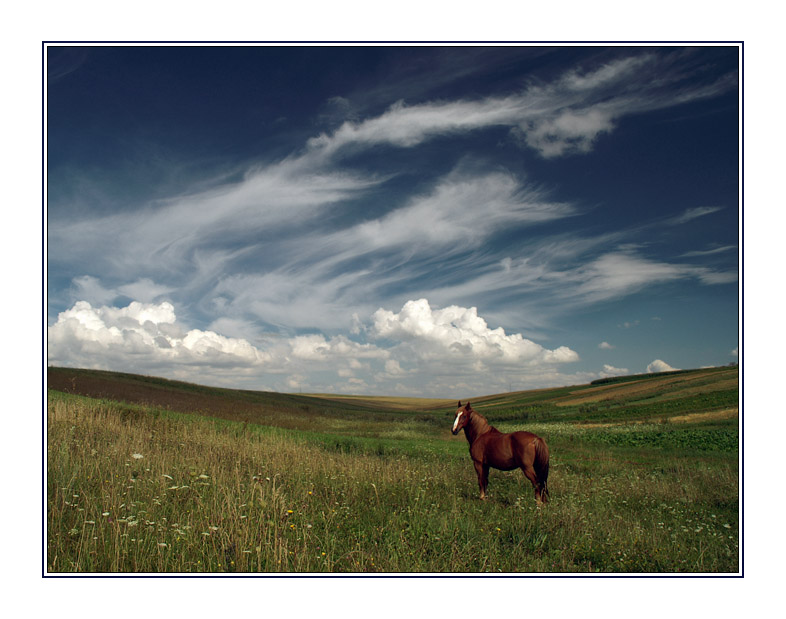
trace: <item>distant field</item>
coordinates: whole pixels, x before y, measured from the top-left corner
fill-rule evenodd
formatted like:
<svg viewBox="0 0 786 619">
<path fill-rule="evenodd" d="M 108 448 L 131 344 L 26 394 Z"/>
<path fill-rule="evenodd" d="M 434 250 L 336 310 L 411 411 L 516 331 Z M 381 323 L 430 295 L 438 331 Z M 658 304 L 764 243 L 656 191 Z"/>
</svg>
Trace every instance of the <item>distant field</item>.
<svg viewBox="0 0 786 619">
<path fill-rule="evenodd" d="M 501 430 L 528 429 L 546 438 L 551 450 L 551 503 L 538 509 L 521 472 L 491 472 L 489 500 L 480 502 L 465 439 L 450 434 L 455 401 L 269 393 L 218 389 L 156 378 L 96 371 L 49 368 L 48 375 L 47 569 L 52 572 L 555 572 L 736 573 L 739 569 L 739 453 L 737 368 L 724 368 L 626 378 L 597 384 L 494 395 L 459 394 Z"/>
<path fill-rule="evenodd" d="M 305 394 L 311 397 L 319 398 L 323 400 L 341 403 L 349 403 L 370 408 L 383 408 L 393 410 L 412 410 L 442 408 L 453 404 L 452 400 L 428 398 L 397 397 L 383 396 L 360 396 L 325 394 Z"/>
</svg>

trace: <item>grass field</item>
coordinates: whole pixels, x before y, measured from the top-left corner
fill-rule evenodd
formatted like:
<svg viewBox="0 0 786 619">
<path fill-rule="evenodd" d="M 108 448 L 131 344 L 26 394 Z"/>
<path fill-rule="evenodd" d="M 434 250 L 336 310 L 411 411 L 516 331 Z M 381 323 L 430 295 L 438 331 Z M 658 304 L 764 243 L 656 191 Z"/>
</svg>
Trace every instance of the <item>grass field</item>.
<svg viewBox="0 0 786 619">
<path fill-rule="evenodd" d="M 739 572 L 739 450 L 736 367 L 624 378 L 596 384 L 474 398 L 471 404 L 501 430 L 528 429 L 545 438 L 551 450 L 550 503 L 538 508 L 521 472 L 491 472 L 488 500 L 481 502 L 465 438 L 449 434 L 456 402 L 408 399 L 292 395 L 218 389 L 148 377 L 50 367 L 47 430 L 47 571 L 52 572 L 299 572 L 475 573 L 479 572 L 732 573 Z"/>
</svg>

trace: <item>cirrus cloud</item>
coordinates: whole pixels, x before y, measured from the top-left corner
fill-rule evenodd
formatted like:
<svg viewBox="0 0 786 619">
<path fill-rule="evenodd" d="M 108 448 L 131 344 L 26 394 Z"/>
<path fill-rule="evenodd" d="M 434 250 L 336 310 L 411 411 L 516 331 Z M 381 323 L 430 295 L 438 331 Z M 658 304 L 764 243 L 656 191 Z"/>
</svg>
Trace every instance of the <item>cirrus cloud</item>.
<svg viewBox="0 0 786 619">
<path fill-rule="evenodd" d="M 473 131 L 497 126 L 508 127 L 519 140 L 545 158 L 590 152 L 599 135 L 613 131 L 617 120 L 627 115 L 660 109 L 717 95 L 736 86 L 736 75 L 726 75 L 711 83 L 692 83 L 687 74 L 671 73 L 668 68 L 671 59 L 652 54 L 642 54 L 613 60 L 587 69 L 572 69 L 551 83 L 530 85 L 522 91 L 506 96 L 494 96 L 473 100 L 427 102 L 411 105 L 399 100 L 379 116 L 360 121 L 348 120 L 331 134 L 324 133 L 308 141 L 309 155 L 326 158 L 336 157 L 340 150 L 366 148 L 379 144 L 410 148 L 435 137 Z M 660 79 L 651 79 L 657 73 Z"/>
</svg>

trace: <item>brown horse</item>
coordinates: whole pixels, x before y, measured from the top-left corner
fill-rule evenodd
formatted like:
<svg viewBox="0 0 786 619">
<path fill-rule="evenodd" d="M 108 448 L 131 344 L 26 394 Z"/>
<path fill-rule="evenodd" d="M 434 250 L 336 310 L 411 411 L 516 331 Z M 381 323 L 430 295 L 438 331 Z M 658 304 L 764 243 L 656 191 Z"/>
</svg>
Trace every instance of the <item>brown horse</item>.
<svg viewBox="0 0 786 619">
<path fill-rule="evenodd" d="M 490 467 L 508 472 L 520 467 L 533 486 L 537 503 L 547 502 L 549 498 L 547 483 L 549 468 L 549 450 L 544 440 L 532 433 L 523 431 L 508 433 L 502 433 L 488 423 L 486 419 L 472 408 L 469 402 L 464 406 L 459 402 L 452 432 L 455 436 L 463 428 L 469 444 L 469 450 L 477 473 L 481 500 L 485 499 Z"/>
</svg>

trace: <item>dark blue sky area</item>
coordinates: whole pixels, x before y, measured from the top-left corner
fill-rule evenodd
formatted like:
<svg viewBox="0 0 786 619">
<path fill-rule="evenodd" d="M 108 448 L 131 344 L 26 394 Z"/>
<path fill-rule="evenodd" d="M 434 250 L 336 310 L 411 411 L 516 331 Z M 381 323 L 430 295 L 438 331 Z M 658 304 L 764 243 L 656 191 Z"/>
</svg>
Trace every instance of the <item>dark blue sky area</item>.
<svg viewBox="0 0 786 619">
<path fill-rule="evenodd" d="M 209 368 L 206 381 L 263 388 L 449 395 L 457 389 L 483 392 L 585 381 L 605 375 L 735 362 L 737 327 L 739 116 L 738 47 L 402 46 L 54 46 L 47 47 L 47 125 L 50 361 L 190 377 L 195 368 Z"/>
</svg>

